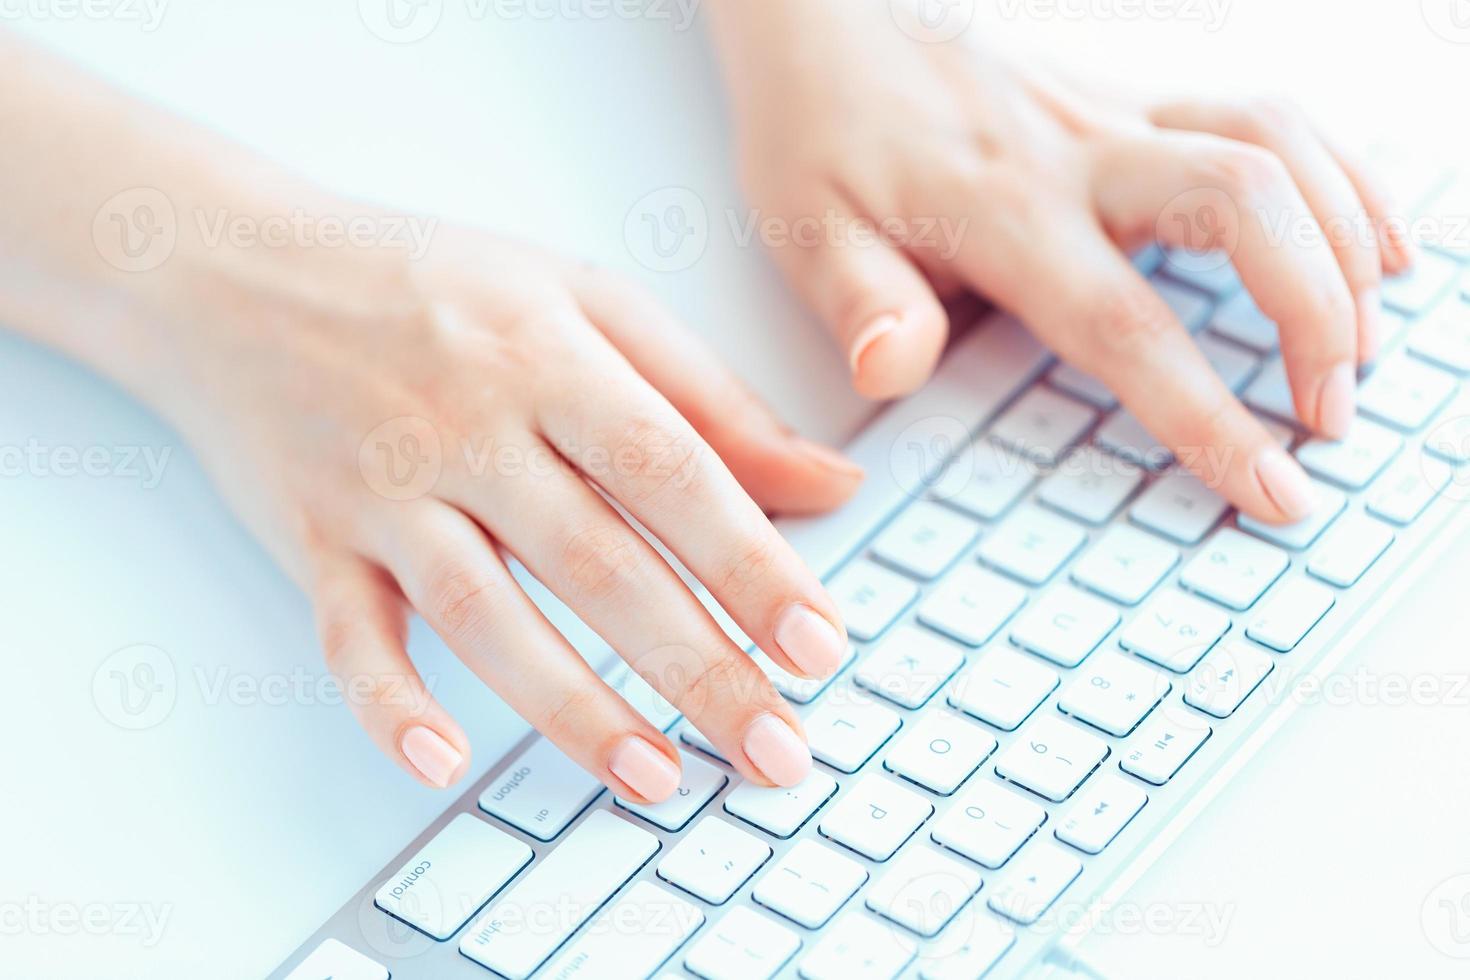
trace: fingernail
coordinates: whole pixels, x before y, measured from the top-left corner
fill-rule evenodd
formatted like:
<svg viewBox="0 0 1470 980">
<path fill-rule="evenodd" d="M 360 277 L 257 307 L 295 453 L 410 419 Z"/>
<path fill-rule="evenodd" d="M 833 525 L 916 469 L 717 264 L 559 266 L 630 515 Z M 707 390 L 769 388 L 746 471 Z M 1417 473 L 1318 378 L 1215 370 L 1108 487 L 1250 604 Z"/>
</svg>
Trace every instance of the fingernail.
<svg viewBox="0 0 1470 980">
<path fill-rule="evenodd" d="M 869 349 L 883 337 L 893 332 L 899 325 L 899 317 L 885 313 L 873 319 L 856 334 L 851 344 L 849 354 L 851 371 L 856 376 L 859 372 L 863 358 Z"/>
<path fill-rule="evenodd" d="M 1318 403 L 1318 427 L 1325 434 L 1334 439 L 1342 439 L 1347 436 L 1355 417 L 1356 387 L 1357 377 L 1355 365 L 1344 362 L 1331 369 L 1321 387 Z"/>
<path fill-rule="evenodd" d="M 462 754 L 436 732 L 427 727 L 417 726 L 407 730 L 401 738 L 400 749 L 412 765 L 431 783 L 440 788 L 448 787 L 463 758 Z"/>
<path fill-rule="evenodd" d="M 799 668 L 811 677 L 827 677 L 837 670 L 846 649 L 847 639 L 828 619 L 809 606 L 801 603 L 794 603 L 786 608 L 778 618 L 773 633 L 775 641 L 785 655 Z"/>
<path fill-rule="evenodd" d="M 1273 444 L 1262 450 L 1257 458 L 1255 468 L 1258 479 L 1266 493 L 1283 513 L 1292 521 L 1304 519 L 1312 513 L 1317 503 L 1317 496 L 1304 470 L 1282 450 Z"/>
<path fill-rule="evenodd" d="M 766 713 L 755 720 L 746 731 L 742 747 L 747 757 L 770 781 L 781 786 L 793 786 L 801 782 L 811 769 L 812 762 L 809 749 L 800 737 L 781 719 L 774 714 Z"/>
<path fill-rule="evenodd" d="M 844 477 L 856 479 L 864 476 L 864 470 L 838 451 L 799 437 L 792 437 L 797 450 L 815 463 Z"/>
<path fill-rule="evenodd" d="M 608 764 L 610 771 L 637 793 L 651 802 L 660 802 L 670 797 L 680 787 L 681 771 L 665 755 L 641 737 L 629 736 L 622 741 L 613 752 Z"/>
<path fill-rule="evenodd" d="M 1360 363 L 1370 363 L 1377 358 L 1382 345 L 1382 315 L 1381 290 L 1374 288 L 1363 292 L 1357 298 L 1360 346 L 1359 355 Z"/>
</svg>

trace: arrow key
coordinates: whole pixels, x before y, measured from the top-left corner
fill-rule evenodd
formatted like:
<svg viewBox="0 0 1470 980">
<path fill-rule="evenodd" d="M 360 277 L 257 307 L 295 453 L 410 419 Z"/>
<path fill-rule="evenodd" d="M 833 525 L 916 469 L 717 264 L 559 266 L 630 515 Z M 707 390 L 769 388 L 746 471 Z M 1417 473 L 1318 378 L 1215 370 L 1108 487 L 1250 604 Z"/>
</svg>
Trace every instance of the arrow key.
<svg viewBox="0 0 1470 980">
<path fill-rule="evenodd" d="M 1055 830 L 1055 837 L 1087 854 L 1099 854 L 1134 817 L 1149 799 L 1144 791 L 1121 776 L 1101 772 L 1078 796 Z"/>
</svg>

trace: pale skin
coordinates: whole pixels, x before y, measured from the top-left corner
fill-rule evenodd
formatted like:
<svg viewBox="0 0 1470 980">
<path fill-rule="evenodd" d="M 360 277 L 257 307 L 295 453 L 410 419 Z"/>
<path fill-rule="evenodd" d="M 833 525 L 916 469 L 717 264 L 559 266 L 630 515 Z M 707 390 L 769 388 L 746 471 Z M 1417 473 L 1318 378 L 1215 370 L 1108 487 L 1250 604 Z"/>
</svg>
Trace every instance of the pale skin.
<svg viewBox="0 0 1470 980">
<path fill-rule="evenodd" d="M 678 750 L 588 667 L 512 580 L 506 559 L 517 559 L 697 725 L 744 776 L 766 786 L 798 783 L 812 764 L 795 713 L 627 519 L 634 518 L 683 562 L 747 636 L 780 668 L 805 677 L 831 674 L 847 642 L 834 602 L 771 525 L 767 512 L 826 512 L 852 495 L 863 475 L 847 460 L 792 433 L 641 287 L 572 258 L 467 228 L 439 224 L 421 258 L 392 247 L 264 248 L 206 241 L 186 218 L 168 260 L 145 271 L 122 271 L 93 237 L 98 207 L 126 188 L 158 188 L 180 216 L 222 208 L 261 219 L 294 211 L 369 217 L 380 213 L 308 185 L 228 143 L 114 93 L 58 61 L 0 34 L 0 321 L 66 351 L 121 383 L 181 431 L 236 512 L 313 601 L 329 669 L 362 696 L 347 700 L 383 753 L 427 786 L 450 786 L 472 770 L 465 732 L 428 691 L 404 648 L 408 615 L 419 613 L 474 672 L 580 765 L 630 800 L 658 801 L 678 787 Z M 751 203 L 790 218 L 835 211 L 861 220 L 961 214 L 969 222 L 952 255 L 914 246 L 779 248 L 776 259 L 843 350 L 859 392 L 879 399 L 911 392 L 931 373 L 950 325 L 939 300 L 973 290 L 1016 312 L 1062 356 L 1102 378 L 1169 447 L 1229 446 L 1229 466 L 1212 481 L 1242 511 L 1282 522 L 1311 509 L 1303 474 L 1221 384 L 1169 312 L 1128 265 L 1124 251 L 1152 237 L 1180 194 L 1205 185 L 1243 202 L 1233 258 L 1260 307 L 1279 322 L 1298 414 L 1313 428 L 1340 435 L 1354 409 L 1340 378 L 1375 352 L 1378 279 L 1413 260 L 1405 241 L 1270 245 L 1250 220 L 1257 210 L 1313 221 L 1362 213 L 1381 223 L 1391 207 L 1373 180 L 1286 110 L 1194 103 L 1150 107 L 1088 95 L 1080 87 L 963 46 L 915 43 L 876 4 L 871 18 L 838 0 L 720 0 L 707 18 L 728 77 Z M 431 485 L 400 494 L 379 448 L 438 446 Z"/>
</svg>

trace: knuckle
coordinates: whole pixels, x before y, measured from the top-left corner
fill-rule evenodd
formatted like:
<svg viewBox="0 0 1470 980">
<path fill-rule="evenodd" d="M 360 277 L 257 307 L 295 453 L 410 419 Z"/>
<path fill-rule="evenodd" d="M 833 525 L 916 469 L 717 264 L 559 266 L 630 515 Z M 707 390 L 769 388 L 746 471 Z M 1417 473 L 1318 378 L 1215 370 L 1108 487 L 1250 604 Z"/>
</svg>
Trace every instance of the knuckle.
<svg viewBox="0 0 1470 980">
<path fill-rule="evenodd" d="M 334 611 L 322 615 L 319 631 L 325 666 L 333 674 L 339 673 L 343 665 L 349 660 L 356 645 L 358 626 L 350 617 Z"/>
<path fill-rule="evenodd" d="M 759 688 L 751 674 L 757 670 L 752 664 L 738 660 L 733 656 L 722 654 L 707 659 L 684 683 L 679 700 L 685 703 L 701 706 L 700 716 L 705 716 L 712 711 L 731 711 L 759 699 Z"/>
<path fill-rule="evenodd" d="M 457 563 L 450 562 L 440 567 L 431 577 L 428 590 L 429 613 L 437 627 L 448 637 L 462 638 L 481 636 L 491 624 L 491 609 L 490 598 L 496 586 L 489 578 Z"/>
<path fill-rule="evenodd" d="M 578 531 L 569 536 L 562 550 L 563 566 L 568 584 L 573 593 L 584 600 L 595 601 L 605 600 L 621 592 L 643 564 L 643 551 L 632 532 L 615 526 L 600 525 Z"/>
<path fill-rule="evenodd" d="M 699 475 L 701 450 L 700 440 L 691 432 L 681 431 L 656 418 L 638 416 L 624 424 L 612 461 L 634 501 L 642 501 L 658 497 L 669 489 L 688 490 Z"/>
<path fill-rule="evenodd" d="M 544 717 L 538 727 L 540 731 L 554 742 L 566 744 L 586 736 L 588 718 L 594 714 L 597 698 L 591 691 L 573 689 L 566 692 Z"/>
<path fill-rule="evenodd" d="M 1280 144 L 1293 137 L 1303 124 L 1304 114 L 1293 101 L 1283 96 L 1271 95 L 1247 100 L 1236 110 L 1232 128 L 1240 138 L 1264 145 Z"/>
<path fill-rule="evenodd" d="M 1105 287 L 1089 297 L 1094 343 L 1100 344 L 1104 356 L 1134 351 L 1141 345 L 1156 341 L 1173 327 L 1172 316 L 1146 286 L 1130 282 L 1124 282 Z"/>
<path fill-rule="evenodd" d="M 1201 163 L 1203 183 L 1231 195 L 1251 199 L 1276 189 L 1289 180 L 1285 164 L 1277 155 L 1264 147 L 1243 143 L 1226 143 L 1205 155 Z"/>
<path fill-rule="evenodd" d="M 714 585 L 714 594 L 720 597 L 722 602 L 736 602 L 758 590 L 768 581 L 778 562 L 777 546 L 764 534 L 756 534 L 738 546 L 727 561 Z"/>
</svg>

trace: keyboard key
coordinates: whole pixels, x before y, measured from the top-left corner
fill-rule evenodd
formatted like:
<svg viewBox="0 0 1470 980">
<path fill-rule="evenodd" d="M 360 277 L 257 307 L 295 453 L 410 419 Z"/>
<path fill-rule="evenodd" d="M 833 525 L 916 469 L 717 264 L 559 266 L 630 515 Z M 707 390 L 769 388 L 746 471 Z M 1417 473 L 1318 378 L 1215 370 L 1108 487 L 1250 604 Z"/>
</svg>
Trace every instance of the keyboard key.
<svg viewBox="0 0 1470 980">
<path fill-rule="evenodd" d="M 949 702 L 953 707 L 1005 731 L 1015 730 L 1060 683 L 1056 672 L 1027 657 L 1001 646 L 995 646 L 984 652 L 971 669 L 957 679 L 949 696 Z"/>
<path fill-rule="evenodd" d="M 1197 345 L 1224 384 L 1233 392 L 1239 393 L 1260 367 L 1261 359 L 1258 355 L 1251 353 L 1232 343 L 1226 342 L 1207 332 L 1196 338 Z"/>
<path fill-rule="evenodd" d="M 758 651 L 751 652 L 751 657 L 766 674 L 777 691 L 793 703 L 805 705 L 812 702 L 852 663 L 856 655 L 854 646 L 848 645 L 836 671 L 832 675 L 822 678 L 808 678 L 791 675 L 775 665 L 768 657 Z"/>
<path fill-rule="evenodd" d="M 954 569 L 920 605 L 917 613 L 919 622 L 973 648 L 989 641 L 1026 601 L 1026 590 L 1008 579 L 987 569 L 967 564 Z"/>
<path fill-rule="evenodd" d="M 868 561 L 858 560 L 846 565 L 828 584 L 828 591 L 838 606 L 849 636 L 860 641 L 871 640 L 883 632 L 918 597 L 919 587 L 906 577 Z"/>
<path fill-rule="evenodd" d="M 1382 291 L 1385 304 L 1412 316 L 1417 316 L 1429 310 L 1453 285 L 1461 270 L 1457 263 L 1436 253 L 1420 250 L 1413 266 L 1400 276 L 1384 276 Z"/>
<path fill-rule="evenodd" d="M 985 976 L 1015 943 L 1015 929 L 1006 921 L 978 912 L 962 915 L 932 943 L 932 951 L 925 950 L 920 968 L 921 980 L 972 980 Z"/>
<path fill-rule="evenodd" d="M 866 904 L 869 909 L 923 937 L 935 937 L 981 888 L 982 878 L 973 868 L 930 847 L 918 845 L 905 850 L 867 893 Z"/>
<path fill-rule="evenodd" d="M 1210 331 L 1258 353 L 1267 354 L 1274 352 L 1279 347 L 1279 336 L 1277 325 L 1262 313 L 1249 293 L 1243 291 L 1235 294 L 1216 311 L 1210 325 Z"/>
<path fill-rule="evenodd" d="M 1317 498 L 1317 505 L 1312 514 L 1306 518 L 1286 525 L 1269 524 L 1243 514 L 1238 516 L 1238 524 L 1241 528 L 1280 546 L 1296 550 L 1309 547 L 1346 507 L 1346 496 L 1342 491 L 1319 482 L 1313 481 L 1313 489 Z"/>
<path fill-rule="evenodd" d="M 1233 610 L 1248 609 L 1282 573 L 1290 563 L 1287 554 L 1280 549 L 1257 540 L 1233 528 L 1222 528 L 1213 535 L 1203 548 L 1184 568 L 1181 574 L 1181 583 L 1186 589 L 1206 596 Z"/>
<path fill-rule="evenodd" d="M 1028 584 L 1039 585 L 1050 579 L 1086 542 L 1086 532 L 1076 524 L 1033 505 L 1024 505 L 1017 509 L 983 540 L 978 554 L 983 562 Z"/>
<path fill-rule="evenodd" d="M 667 831 L 676 832 L 688 824 L 728 783 L 728 777 L 714 765 L 686 753 L 680 752 L 682 771 L 679 787 L 669 799 L 657 804 L 642 804 L 615 797 L 616 805 Z"/>
<path fill-rule="evenodd" d="M 1357 490 L 1367 486 L 1400 450 L 1403 444 L 1402 438 L 1391 430 L 1366 419 L 1357 418 L 1348 435 L 1342 442 L 1313 437 L 1296 450 L 1296 457 L 1310 473 L 1349 489 Z"/>
<path fill-rule="evenodd" d="M 991 437 L 1014 451 L 1045 465 L 1053 464 L 1078 442 L 1096 420 L 1098 412 L 1084 403 L 1042 386 L 1036 386 L 1029 389 L 995 420 L 990 431 Z"/>
<path fill-rule="evenodd" d="M 838 783 L 832 778 L 814 767 L 802 782 L 792 787 L 763 787 L 748 783 L 741 783 L 725 798 L 724 807 L 726 812 L 778 838 L 789 839 L 836 793 Z"/>
<path fill-rule="evenodd" d="M 1077 796 L 1054 832 L 1056 838 L 1088 854 L 1099 854 L 1142 809 L 1148 800 L 1147 793 L 1127 780 L 1110 773 L 1100 773 Z"/>
<path fill-rule="evenodd" d="M 1229 508 L 1225 499 L 1202 483 L 1191 473 L 1182 469 L 1174 469 L 1165 473 L 1141 495 L 1130 511 L 1132 521 L 1182 544 L 1191 545 L 1199 542 L 1220 520 Z"/>
<path fill-rule="evenodd" d="M 1176 283 L 1164 278 L 1156 277 L 1151 280 L 1151 285 L 1179 320 L 1186 330 L 1192 333 L 1203 327 L 1214 305 L 1214 301 L 1210 296 L 1198 289 Z"/>
<path fill-rule="evenodd" d="M 1160 445 L 1158 441 L 1130 411 L 1120 409 L 1103 422 L 1095 436 L 1098 445 L 1123 459 L 1154 471 L 1160 471 L 1171 465 L 1175 459 L 1172 452 Z"/>
<path fill-rule="evenodd" d="M 600 914 L 546 968 L 543 975 L 561 980 L 584 978 L 640 980 L 647 977 L 679 949 L 704 924 L 705 916 L 695 905 L 647 881 L 638 881 L 631 886 Z"/>
<path fill-rule="evenodd" d="M 1171 278 L 1192 286 L 1217 301 L 1224 299 L 1242 288 L 1242 284 L 1231 263 L 1228 255 L 1223 252 L 1198 253 L 1175 248 L 1166 253 L 1160 269 Z"/>
<path fill-rule="evenodd" d="M 707 980 L 770 980 L 802 946 L 798 934 L 745 906 L 735 906 L 689 949 L 683 964 L 691 972 Z"/>
<path fill-rule="evenodd" d="M 1231 626 L 1229 617 L 1214 606 L 1171 587 L 1159 593 L 1124 629 L 1119 639 L 1122 647 L 1171 671 L 1182 673 L 1191 669 Z"/>
<path fill-rule="evenodd" d="M 751 895 L 756 902 L 792 921 L 809 929 L 821 928 L 847 902 L 868 879 L 868 872 L 859 862 L 811 840 L 803 840 L 798 842 L 761 877 Z"/>
<path fill-rule="evenodd" d="M 1270 655 L 1243 642 L 1236 641 L 1219 646 L 1212 650 L 1190 674 L 1186 682 L 1184 700 L 1189 705 L 1218 718 L 1225 718 L 1234 713 L 1249 695 L 1274 668 Z"/>
<path fill-rule="evenodd" d="M 830 695 L 803 719 L 809 746 L 814 757 L 840 771 L 848 773 L 857 772 L 901 726 L 901 720 L 894 711 L 849 689 L 841 689 L 842 696 L 835 698 Z"/>
<path fill-rule="evenodd" d="M 1117 625 L 1120 620 L 1119 613 L 1113 606 L 1071 585 L 1061 584 L 1050 589 L 1015 620 L 1010 636 L 1013 643 L 1065 667 L 1075 666 L 1088 656 Z"/>
<path fill-rule="evenodd" d="M 1450 483 L 1452 472 L 1448 465 L 1429 455 L 1417 454 L 1403 457 L 1383 474 L 1367 494 L 1367 508 L 1370 513 L 1399 526 L 1407 526 L 1419 517 L 1428 506 Z"/>
<path fill-rule="evenodd" d="M 389 980 L 389 970 L 350 947 L 333 938 L 327 938 L 287 976 L 287 980 Z"/>
<path fill-rule="evenodd" d="M 1433 219 L 1439 231 L 1434 240 L 1422 242 L 1425 246 L 1445 254 L 1463 263 L 1470 260 L 1470 176 L 1462 172 L 1445 184 L 1423 208 L 1424 215 Z"/>
<path fill-rule="evenodd" d="M 1404 431 L 1417 431 L 1452 398 L 1458 383 L 1450 374 L 1408 356 L 1397 355 L 1383 361 L 1360 387 L 1358 394 L 1358 408 L 1365 414 Z"/>
<path fill-rule="evenodd" d="M 981 728 L 953 714 L 943 711 L 929 711 L 904 730 L 885 760 L 885 769 L 941 795 L 951 795 L 997 748 L 997 741 Z"/>
<path fill-rule="evenodd" d="M 702 818 L 677 842 L 656 867 L 660 878 L 707 902 L 716 905 L 724 904 L 772 855 L 772 848 L 753 835 L 716 816 L 710 815 Z"/>
<path fill-rule="evenodd" d="M 1470 392 L 1462 392 L 1460 396 L 1446 409 L 1440 419 L 1430 430 L 1425 439 L 1425 450 L 1456 467 L 1470 463 Z"/>
<path fill-rule="evenodd" d="M 1109 410 L 1117 406 L 1118 401 L 1111 391 L 1101 382 L 1092 376 L 1066 363 L 1059 363 L 1049 372 L 1048 379 L 1051 384 L 1068 394 L 1083 400 L 1102 410 Z"/>
<path fill-rule="evenodd" d="M 1307 571 L 1317 578 L 1341 588 L 1351 587 L 1387 549 L 1395 539 L 1394 533 L 1383 524 L 1363 514 L 1350 514 L 1334 527 L 1308 562 Z"/>
<path fill-rule="evenodd" d="M 850 913 L 841 918 L 819 937 L 810 953 L 800 961 L 799 974 L 804 980 L 894 980 L 915 957 L 915 948 L 913 944 L 900 941 L 892 929 L 875 928 L 872 920 L 858 913 Z"/>
<path fill-rule="evenodd" d="M 973 516 L 986 520 L 997 519 L 1028 491 L 1038 478 L 1040 470 L 1035 463 L 988 440 L 981 440 L 974 443 L 968 453 L 962 454 L 940 478 L 931 492 L 934 498 Z"/>
<path fill-rule="evenodd" d="M 1042 501 L 1052 507 L 1087 523 L 1102 524 L 1111 518 L 1136 491 L 1143 481 L 1143 475 L 1136 466 L 1086 445 L 1070 454 L 1052 474 L 1042 481 L 1038 494 Z"/>
<path fill-rule="evenodd" d="M 1308 579 L 1294 579 L 1286 582 L 1272 592 L 1257 611 L 1245 633 L 1249 638 L 1271 649 L 1284 653 L 1294 649 L 1306 635 L 1335 604 L 1335 596 L 1327 587 Z"/>
<path fill-rule="evenodd" d="M 1181 708 L 1176 707 L 1158 712 L 1143 725 L 1123 750 L 1119 765 L 1121 769 L 1152 785 L 1163 785 L 1173 778 L 1184 764 L 1213 733 L 1208 724 Z"/>
<path fill-rule="evenodd" d="M 1470 373 L 1470 302 L 1455 296 L 1441 304 L 1409 333 L 1408 351 L 1462 377 Z"/>
<path fill-rule="evenodd" d="M 718 751 L 706 736 L 691 724 L 687 724 L 680 728 L 679 737 L 680 741 L 728 765 L 730 761 Z"/>
<path fill-rule="evenodd" d="M 1026 849 L 1003 876 L 988 900 L 988 906 L 994 911 L 1022 925 L 1029 925 L 1037 921 L 1081 872 L 1083 864 L 1075 855 L 1052 843 L 1041 841 Z"/>
<path fill-rule="evenodd" d="M 1165 676 L 1134 659 L 1109 651 L 1093 657 L 1072 679 L 1059 695 L 1058 710 L 1114 736 L 1123 736 L 1131 732 L 1173 687 Z"/>
<path fill-rule="evenodd" d="M 657 837 L 606 810 L 595 810 L 553 849 L 545 851 L 534 866 L 472 923 L 459 945 L 460 953 L 511 980 L 522 980 L 536 970 L 553 952 L 656 853 L 660 845 Z"/>
<path fill-rule="evenodd" d="M 374 897 L 376 906 L 441 942 L 452 936 L 480 907 L 530 863 L 533 853 L 529 846 L 470 814 L 459 813 L 400 869 L 382 885 Z"/>
<path fill-rule="evenodd" d="M 539 840 L 552 841 L 601 793 L 603 786 L 599 781 L 569 759 L 550 741 L 540 737 L 479 796 L 478 804 L 481 809 Z"/>
<path fill-rule="evenodd" d="M 987 868 L 1000 868 L 1030 838 L 1046 819 L 1046 812 L 1034 802 L 988 781 L 981 781 L 971 785 L 931 828 L 931 839 Z"/>
<path fill-rule="evenodd" d="M 873 554 L 885 563 L 918 578 L 926 580 L 934 578 L 963 554 L 979 535 L 979 525 L 931 501 L 920 500 L 913 503 L 880 533 L 872 545 Z"/>
<path fill-rule="evenodd" d="M 1151 535 L 1127 525 L 1120 524 L 1106 529 L 1096 543 L 1077 561 L 1072 570 L 1072 578 L 1089 589 L 1126 605 L 1135 605 L 1157 586 L 1179 561 L 1179 552 Z"/>
<path fill-rule="evenodd" d="M 964 654 L 961 648 L 927 630 L 914 626 L 905 625 L 897 628 L 887 635 L 859 666 L 854 679 L 858 685 L 902 707 L 913 709 L 921 707 L 964 664 Z"/>
<path fill-rule="evenodd" d="M 1068 798 L 1086 778 L 1108 755 L 1108 747 L 1102 740 L 1056 717 L 1044 714 L 1031 723 L 998 757 L 995 768 L 998 775 L 1052 802 L 1059 802 Z"/>
<path fill-rule="evenodd" d="M 886 861 L 934 813 L 934 807 L 923 796 L 893 781 L 874 773 L 866 775 L 852 785 L 825 813 L 819 827 L 821 834 L 874 861 Z"/>
<path fill-rule="evenodd" d="M 1243 395 L 1244 402 L 1252 408 L 1285 421 L 1297 427 L 1303 427 L 1297 415 L 1283 360 L 1278 356 L 1267 361 L 1255 379 L 1247 387 Z"/>
</svg>

